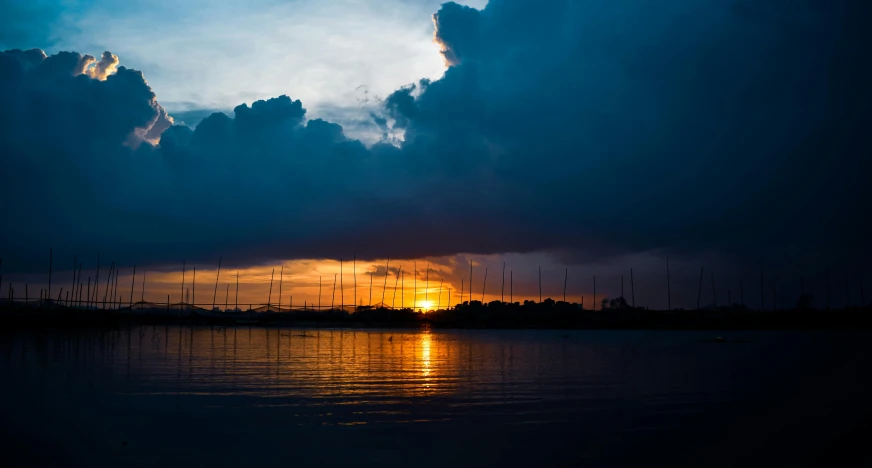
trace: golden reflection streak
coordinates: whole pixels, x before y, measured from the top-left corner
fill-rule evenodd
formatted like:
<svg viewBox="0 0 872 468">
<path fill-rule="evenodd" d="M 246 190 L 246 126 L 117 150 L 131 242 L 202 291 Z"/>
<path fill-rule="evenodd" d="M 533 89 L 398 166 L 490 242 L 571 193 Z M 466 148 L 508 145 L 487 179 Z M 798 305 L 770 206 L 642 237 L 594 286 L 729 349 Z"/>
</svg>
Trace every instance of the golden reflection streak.
<svg viewBox="0 0 872 468">
<path fill-rule="evenodd" d="M 431 336 L 428 330 L 420 334 L 421 359 L 421 367 L 424 380 L 424 386 L 429 389 L 430 385 L 431 364 L 430 360 L 431 348 Z"/>
</svg>

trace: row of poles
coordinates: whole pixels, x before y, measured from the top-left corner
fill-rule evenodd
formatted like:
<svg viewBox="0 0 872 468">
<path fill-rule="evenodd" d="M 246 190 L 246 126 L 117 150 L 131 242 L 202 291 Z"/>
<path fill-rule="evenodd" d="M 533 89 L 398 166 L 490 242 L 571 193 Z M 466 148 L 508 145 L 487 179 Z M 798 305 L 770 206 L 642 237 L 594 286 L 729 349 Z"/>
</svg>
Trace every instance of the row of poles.
<svg viewBox="0 0 872 468">
<path fill-rule="evenodd" d="M 55 302 L 68 306 L 83 305 L 87 308 L 96 307 L 101 303 L 103 308 L 121 307 L 123 303 L 118 291 L 119 270 L 113 260 L 110 266 L 102 301 L 99 297 L 100 257 L 98 253 L 93 292 L 91 286 L 91 277 L 87 277 L 87 282 L 82 281 L 82 263 L 74 256 L 72 286 L 64 297 L 62 287 Z M 398 282 L 401 290 L 401 308 L 405 307 L 404 269 L 401 264 L 396 273 L 391 308 L 395 306 Z M 48 290 L 40 290 L 39 298 L 40 304 L 51 300 L 51 293 L 53 262 L 53 250 L 49 250 Z M 472 302 L 473 263 L 470 259 L 468 283 L 461 277 L 460 304 L 464 303 L 466 285 L 469 284 L 468 301 Z M 339 285 L 340 289 L 340 308 L 345 309 L 343 261 L 340 257 Z M 388 277 L 390 273 L 390 258 L 386 263 L 380 306 L 386 307 L 386 294 Z M 215 309 L 223 257 L 219 258 L 211 309 Z M 668 256 L 666 264 L 668 310 L 672 310 L 671 297 L 671 276 Z M 186 260 L 183 260 L 180 304 L 186 303 L 185 279 L 187 271 Z M 428 262 L 425 274 L 424 304 L 429 307 L 429 284 L 430 263 Z M 701 266 L 698 287 L 697 310 L 701 307 L 704 273 L 705 268 Z M 764 274 L 761 267 L 760 276 L 760 311 L 765 308 Z M 417 280 L 418 276 L 417 263 L 413 261 L 414 275 L 414 290 L 413 309 L 423 309 L 414 305 L 418 296 Z M 356 255 L 353 259 L 354 297 L 353 307 L 357 307 L 357 297 Z M 136 265 L 134 265 L 128 306 L 133 307 L 133 298 L 136 279 Z M 280 270 L 278 310 L 282 309 L 283 277 L 284 264 Z M 633 269 L 630 268 L 631 306 L 636 308 Z M 710 272 L 713 304 L 717 308 L 717 295 L 714 273 Z M 506 264 L 503 262 L 500 301 L 504 303 Z M 480 302 L 485 303 L 488 268 L 485 269 Z M 140 301 L 144 303 L 147 270 L 143 270 Z M 267 309 L 270 310 L 275 269 L 273 268 L 270 281 Z M 322 286 L 323 276 L 319 276 L 317 309 L 321 310 Z M 829 276 L 827 272 L 826 291 L 826 309 L 830 308 L 830 291 Z M 440 279 L 436 309 L 441 305 L 444 278 Z M 542 274 L 540 265 L 538 271 L 539 302 L 542 303 Z M 563 288 L 563 302 L 567 300 L 568 271 L 566 267 Z M 236 283 L 235 310 L 239 310 L 238 298 L 239 290 L 239 272 L 236 271 Z M 513 303 L 513 270 L 510 270 L 509 293 L 509 302 Z M 192 304 L 195 304 L 196 267 L 193 267 L 192 292 Z M 740 277 L 740 305 L 745 308 L 744 283 Z M 335 272 L 330 309 L 335 308 L 335 297 L 337 278 Z M 370 272 L 369 305 L 372 306 L 373 273 Z M 596 308 L 596 275 L 593 275 L 593 307 Z M 230 284 L 226 284 L 225 311 L 228 307 Z M 624 277 L 620 276 L 621 300 L 624 296 Z M 10 282 L 8 299 L 14 300 L 14 290 Z M 860 285 L 861 304 L 865 303 L 862 279 Z M 0 290 L 2 290 L 2 268 L 3 260 L 0 256 Z M 776 307 L 776 288 L 773 284 L 773 311 Z M 850 288 L 846 286 L 846 303 L 850 305 Z M 805 281 L 801 277 L 801 295 L 805 295 Z M 449 308 L 451 303 L 451 287 L 447 289 Z M 728 305 L 732 305 L 731 290 L 728 289 Z M 29 293 L 25 284 L 25 302 L 29 301 Z M 584 294 L 579 306 L 584 309 Z M 293 296 L 291 296 L 289 308 L 293 307 Z M 169 307 L 170 301 L 169 294 L 166 301 Z M 304 301 L 304 310 L 309 305 Z"/>
</svg>

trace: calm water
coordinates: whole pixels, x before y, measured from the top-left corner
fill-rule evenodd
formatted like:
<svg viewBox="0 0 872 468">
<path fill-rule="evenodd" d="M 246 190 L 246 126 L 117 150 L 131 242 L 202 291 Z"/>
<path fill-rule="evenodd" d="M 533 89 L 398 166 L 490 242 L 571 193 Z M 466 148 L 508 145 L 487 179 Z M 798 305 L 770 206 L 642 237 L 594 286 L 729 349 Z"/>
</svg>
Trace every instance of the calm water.
<svg viewBox="0 0 872 468">
<path fill-rule="evenodd" d="M 833 464 L 833 457 L 850 454 L 859 466 L 872 466 L 872 460 L 861 449 L 870 426 L 870 334 L 857 333 L 531 331 L 357 330 L 133 326 L 116 330 L 32 331 L 0 334 L 2 449 L 17 464 L 56 466 L 346 465 L 565 466 L 761 466 Z M 727 343 L 707 342 L 720 334 Z"/>
</svg>

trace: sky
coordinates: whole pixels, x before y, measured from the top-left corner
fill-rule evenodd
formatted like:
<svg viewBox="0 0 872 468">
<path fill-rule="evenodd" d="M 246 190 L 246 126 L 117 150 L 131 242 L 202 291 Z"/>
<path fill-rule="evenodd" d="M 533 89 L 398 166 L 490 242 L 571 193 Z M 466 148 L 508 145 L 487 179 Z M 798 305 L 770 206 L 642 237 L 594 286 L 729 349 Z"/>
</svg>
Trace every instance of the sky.
<svg viewBox="0 0 872 468">
<path fill-rule="evenodd" d="M 562 295 L 562 276 L 574 279 L 573 296 L 592 295 L 592 275 L 601 277 L 598 295 L 620 295 L 620 278 L 633 268 L 644 305 L 666 307 L 663 287 L 666 259 L 671 258 L 681 308 L 696 304 L 700 266 L 716 276 L 709 302 L 753 283 L 755 297 L 795 297 L 806 280 L 815 285 L 819 303 L 826 283 L 843 302 L 859 301 L 870 258 L 869 183 L 870 66 L 864 48 L 871 7 L 864 1 L 719 0 L 700 2 L 491 0 L 464 4 L 406 0 L 209 2 L 203 1 L 101 1 L 27 2 L 11 0 L 0 7 L 0 107 L 0 196 L 3 200 L 0 251 L 6 282 L 44 283 L 48 248 L 66 263 L 81 256 L 94 271 L 97 253 L 131 271 L 133 265 L 178 276 L 182 259 L 207 271 L 222 257 L 230 270 L 250 271 L 261 289 L 264 269 L 309 265 L 308 289 L 318 272 L 355 255 L 373 271 L 384 261 L 442 264 L 441 277 L 456 291 L 470 261 L 492 273 L 506 263 L 519 273 L 519 295 L 538 299 L 537 271 L 542 266 L 553 297 Z"/>
</svg>

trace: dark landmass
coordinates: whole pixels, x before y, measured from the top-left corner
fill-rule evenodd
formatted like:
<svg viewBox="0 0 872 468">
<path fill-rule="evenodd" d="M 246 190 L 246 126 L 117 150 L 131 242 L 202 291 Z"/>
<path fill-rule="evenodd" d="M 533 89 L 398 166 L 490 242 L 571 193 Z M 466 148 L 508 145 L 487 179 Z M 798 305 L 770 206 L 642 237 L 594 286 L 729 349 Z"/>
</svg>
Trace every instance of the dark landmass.
<svg viewBox="0 0 872 468">
<path fill-rule="evenodd" d="M 540 329 L 680 329 L 762 330 L 872 329 L 872 306 L 825 310 L 798 308 L 779 310 L 753 310 L 739 305 L 683 310 L 652 310 L 628 306 L 621 299 L 599 310 L 583 309 L 576 304 L 548 299 L 542 302 L 508 303 L 497 301 L 485 304 L 478 301 L 465 302 L 452 308 L 421 313 L 408 308 L 402 309 L 362 306 L 350 310 L 337 308 L 325 310 L 278 308 L 274 306 L 264 306 L 247 310 L 213 310 L 186 304 L 162 305 L 144 302 L 112 309 L 70 307 L 50 302 L 40 304 L 0 303 L 0 327 L 10 328 L 39 326 L 64 327 L 111 325 L 121 322 L 158 323 L 177 323 L 298 327 L 406 327 Z"/>
</svg>

